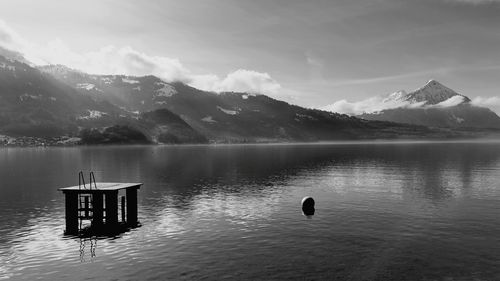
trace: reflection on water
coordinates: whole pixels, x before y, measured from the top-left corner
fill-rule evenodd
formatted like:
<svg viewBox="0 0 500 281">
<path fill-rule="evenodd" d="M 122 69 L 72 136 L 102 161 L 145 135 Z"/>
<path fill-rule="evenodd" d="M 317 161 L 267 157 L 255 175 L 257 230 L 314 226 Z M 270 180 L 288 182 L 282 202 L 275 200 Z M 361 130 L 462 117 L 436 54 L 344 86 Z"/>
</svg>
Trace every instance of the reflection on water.
<svg viewBox="0 0 500 281">
<path fill-rule="evenodd" d="M 476 144 L 458 143 L 400 143 L 391 144 L 256 145 L 226 146 L 157 146 L 0 149 L 0 279 L 93 280 L 138 279 L 258 279 L 299 278 L 351 280 L 443 280 L 496 280 L 500 279 L 500 241 L 498 237 L 500 230 L 500 145 L 493 143 Z M 64 237 L 64 197 L 56 191 L 58 187 L 74 185 L 79 170 L 94 170 L 98 181 L 144 182 L 139 194 L 139 218 L 143 226 L 115 238 L 82 240 Z M 315 201 L 314 220 L 302 215 L 301 199 L 311 195 Z"/>
<path fill-rule="evenodd" d="M 97 242 L 97 238 L 93 237 L 95 238 L 79 238 L 80 240 L 80 260 L 82 263 L 88 261 L 93 262 L 96 255 Z"/>
</svg>

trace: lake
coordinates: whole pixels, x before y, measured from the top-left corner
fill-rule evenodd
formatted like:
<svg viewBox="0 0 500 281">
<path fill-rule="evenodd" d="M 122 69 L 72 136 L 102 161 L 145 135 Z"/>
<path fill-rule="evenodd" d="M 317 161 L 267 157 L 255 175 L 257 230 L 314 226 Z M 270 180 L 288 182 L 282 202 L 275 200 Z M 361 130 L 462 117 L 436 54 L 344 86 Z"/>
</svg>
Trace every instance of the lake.
<svg viewBox="0 0 500 281">
<path fill-rule="evenodd" d="M 36 148 L 0 148 L 0 280 L 266 280 L 272 279 L 329 280 L 500 280 L 500 144 L 491 142 L 466 143 L 401 142 L 397 143 L 355 143 L 268 145 L 148 146 Z M 78 239 L 64 236 L 64 196 L 56 188 L 78 184 L 79 170 L 95 172 L 98 181 L 125 182 L 144 182 L 139 194 L 139 216 L 142 226 L 115 237 L 103 239 Z M 303 196 L 312 196 L 316 202 L 316 214 L 309 218 L 302 214 L 300 203 Z"/>
</svg>

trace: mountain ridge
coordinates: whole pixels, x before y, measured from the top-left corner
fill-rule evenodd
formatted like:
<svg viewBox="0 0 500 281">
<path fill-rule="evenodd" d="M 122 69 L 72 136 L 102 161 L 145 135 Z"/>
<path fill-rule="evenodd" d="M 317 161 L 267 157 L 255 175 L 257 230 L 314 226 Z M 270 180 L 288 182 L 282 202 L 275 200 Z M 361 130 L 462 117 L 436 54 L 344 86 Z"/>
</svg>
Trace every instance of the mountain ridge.
<svg viewBox="0 0 500 281">
<path fill-rule="evenodd" d="M 135 143 L 144 141 L 156 143 L 184 143 L 307 142 L 360 139 L 433 138 L 451 137 L 461 135 L 447 130 L 432 130 L 423 126 L 381 121 L 369 121 L 342 114 L 300 107 L 264 95 L 232 92 L 217 93 L 203 91 L 180 82 L 168 83 L 155 76 L 103 75 L 89 74 L 60 65 L 44 66 L 34 68 L 29 65 L 0 57 L 0 62 L 6 62 L 0 70 L 0 100 L 11 100 L 0 104 L 3 109 L 0 115 L 0 134 L 24 136 L 83 136 L 83 143 Z"/>
<path fill-rule="evenodd" d="M 382 122 L 370 122 L 346 115 L 318 110 L 304 108 L 271 98 L 265 95 L 230 92 L 217 93 L 203 91 L 179 82 L 168 83 L 154 76 L 101 75 L 87 74 L 61 66 L 47 66 L 38 68 L 49 73 L 65 84 L 73 87 L 81 94 L 100 101 L 106 101 L 117 106 L 133 118 L 142 119 L 143 113 L 165 109 L 179 116 L 184 122 L 211 142 L 258 142 L 323 141 L 343 139 L 390 138 L 410 136 L 414 138 L 423 135 L 442 135 L 442 132 L 431 132 L 422 127 Z"/>
</svg>

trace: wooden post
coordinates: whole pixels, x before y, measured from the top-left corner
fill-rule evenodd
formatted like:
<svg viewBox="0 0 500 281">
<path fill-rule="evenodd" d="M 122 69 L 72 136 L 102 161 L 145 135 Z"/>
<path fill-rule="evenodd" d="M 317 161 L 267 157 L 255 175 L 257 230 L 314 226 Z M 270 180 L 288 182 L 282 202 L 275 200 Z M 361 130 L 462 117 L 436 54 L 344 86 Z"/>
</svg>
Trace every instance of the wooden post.
<svg viewBox="0 0 500 281">
<path fill-rule="evenodd" d="M 118 223 L 118 191 L 107 191 L 105 194 L 106 214 L 105 219 L 106 217 L 106 224 L 109 225 L 113 225 Z"/>
<path fill-rule="evenodd" d="M 130 187 L 126 189 L 126 196 L 127 220 L 127 224 L 130 225 L 137 225 L 138 220 L 137 213 L 138 213 L 137 206 L 137 187 Z"/>
<path fill-rule="evenodd" d="M 95 192 L 97 193 L 93 193 L 93 214 L 92 225 L 96 227 L 102 226 L 103 222 L 103 193 L 99 192 Z"/>
<path fill-rule="evenodd" d="M 125 222 L 125 205 L 126 207 L 125 200 L 125 196 L 121 196 L 121 221 L 124 222 Z"/>
<path fill-rule="evenodd" d="M 65 233 L 68 234 L 78 234 L 79 229 L 78 224 L 78 194 L 76 193 L 70 192 L 66 192 L 65 195 L 65 211 L 66 229 Z"/>
</svg>

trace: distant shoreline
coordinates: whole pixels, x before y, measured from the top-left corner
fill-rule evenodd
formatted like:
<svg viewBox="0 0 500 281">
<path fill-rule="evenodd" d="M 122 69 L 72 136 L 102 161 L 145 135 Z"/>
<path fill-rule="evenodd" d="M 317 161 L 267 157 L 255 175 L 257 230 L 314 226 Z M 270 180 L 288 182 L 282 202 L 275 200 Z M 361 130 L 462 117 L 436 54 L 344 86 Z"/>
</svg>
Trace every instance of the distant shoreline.
<svg viewBox="0 0 500 281">
<path fill-rule="evenodd" d="M 413 138 L 375 139 L 357 139 L 345 140 L 315 141 L 308 142 L 300 141 L 280 141 L 258 142 L 221 142 L 199 143 L 181 143 L 177 144 L 159 143 L 114 143 L 92 144 L 87 144 L 67 142 L 55 142 L 51 140 L 46 141 L 44 139 L 29 137 L 30 140 L 37 139 L 36 141 L 32 141 L 25 143 L 21 142 L 11 143 L 0 143 L 0 148 L 3 147 L 27 148 L 32 147 L 111 147 L 142 146 L 173 146 L 171 147 L 180 146 L 264 146 L 268 145 L 281 146 L 298 145 L 302 146 L 309 145 L 360 145 L 371 144 L 375 145 L 396 144 L 426 144 L 447 143 L 451 144 L 484 143 L 500 143 L 500 137 L 492 137 L 488 138 L 484 137 L 470 138 L 421 138 L 417 139 Z"/>
</svg>

